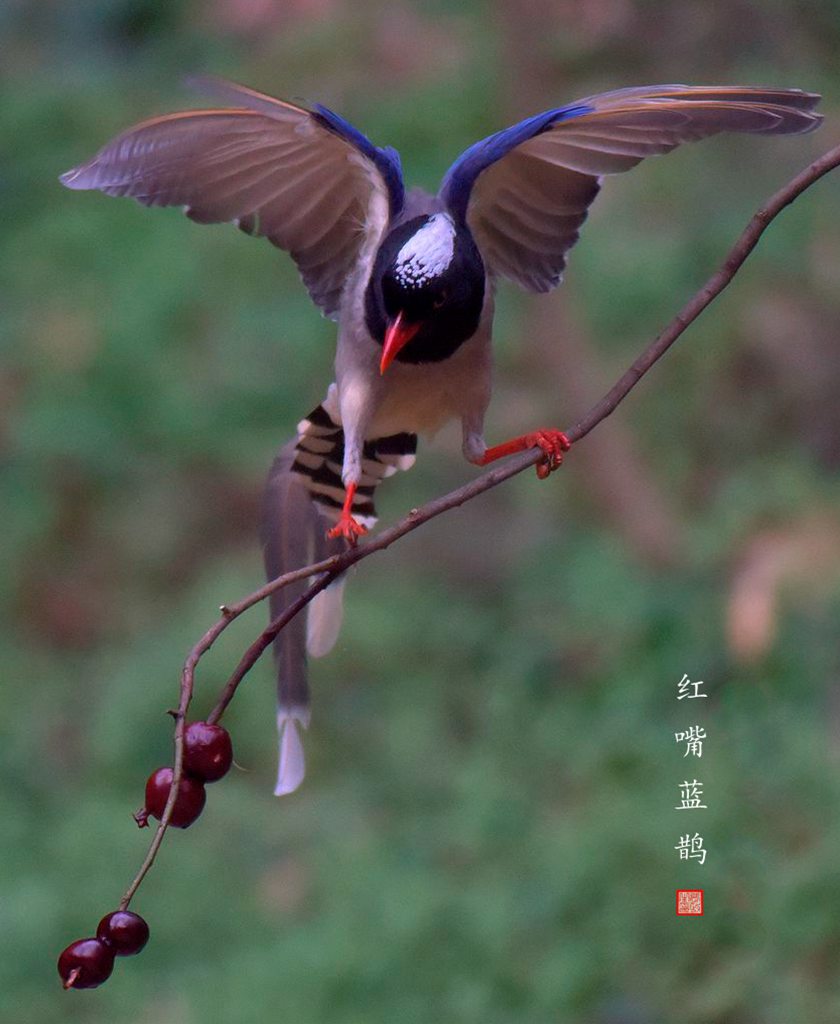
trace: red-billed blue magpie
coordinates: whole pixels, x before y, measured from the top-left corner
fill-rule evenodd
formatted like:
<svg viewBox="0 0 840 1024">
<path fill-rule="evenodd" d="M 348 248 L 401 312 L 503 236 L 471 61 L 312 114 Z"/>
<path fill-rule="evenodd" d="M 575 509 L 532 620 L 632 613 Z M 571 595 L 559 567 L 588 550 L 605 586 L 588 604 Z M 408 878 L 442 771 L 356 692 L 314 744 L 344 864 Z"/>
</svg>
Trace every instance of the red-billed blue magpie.
<svg viewBox="0 0 840 1024">
<path fill-rule="evenodd" d="M 190 218 L 201 223 L 231 221 L 246 233 L 263 237 L 290 253 L 315 304 L 339 325 L 335 378 L 324 401 L 298 425 L 297 437 L 279 453 L 269 476 L 265 502 L 265 562 L 269 577 L 305 565 L 365 533 L 375 519 L 373 492 L 382 478 L 413 463 L 418 433 L 433 433 L 450 419 L 461 420 L 464 456 L 476 466 L 536 445 L 546 454 L 536 470 L 543 477 L 560 463 L 569 441 L 557 430 L 537 430 L 491 449 L 485 445 L 483 423 L 491 392 L 491 335 L 494 282 L 504 276 L 532 292 L 546 292 L 560 283 L 566 259 L 605 175 L 626 171 L 645 158 L 723 131 L 769 134 L 803 133 L 818 127 L 817 95 L 796 90 L 670 85 L 620 89 L 539 113 L 472 145 L 449 167 L 436 196 L 404 188 L 399 154 L 391 147 L 380 148 L 340 116 L 320 104 L 310 110 L 219 79 L 199 79 L 199 87 L 236 108 L 186 111 L 147 120 L 112 139 L 92 160 L 60 176 L 66 187 L 130 196 L 147 206 L 181 206 Z M 291 793 L 304 777 L 304 757 L 296 725 L 310 722 L 306 656 L 327 653 L 341 626 L 341 579 L 312 601 L 305 625 L 298 617 L 277 641 L 280 765 L 276 793 Z M 271 614 L 278 615 L 301 592 L 298 586 L 274 595 Z"/>
</svg>

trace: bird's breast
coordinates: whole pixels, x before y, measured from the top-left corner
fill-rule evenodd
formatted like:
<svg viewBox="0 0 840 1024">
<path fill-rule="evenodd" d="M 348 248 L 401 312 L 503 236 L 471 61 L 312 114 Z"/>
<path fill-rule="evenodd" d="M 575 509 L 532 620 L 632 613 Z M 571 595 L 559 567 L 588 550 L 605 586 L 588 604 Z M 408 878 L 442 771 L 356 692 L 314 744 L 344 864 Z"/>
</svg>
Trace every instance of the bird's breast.
<svg viewBox="0 0 840 1024">
<path fill-rule="evenodd" d="M 477 334 L 448 359 L 440 362 L 415 364 L 394 362 L 387 370 L 381 380 L 382 388 L 376 410 L 366 433 L 368 438 L 388 436 L 394 433 L 407 432 L 428 435 L 434 434 L 452 419 L 458 419 L 476 409 L 484 409 L 489 400 L 490 382 L 489 340 Z"/>
</svg>

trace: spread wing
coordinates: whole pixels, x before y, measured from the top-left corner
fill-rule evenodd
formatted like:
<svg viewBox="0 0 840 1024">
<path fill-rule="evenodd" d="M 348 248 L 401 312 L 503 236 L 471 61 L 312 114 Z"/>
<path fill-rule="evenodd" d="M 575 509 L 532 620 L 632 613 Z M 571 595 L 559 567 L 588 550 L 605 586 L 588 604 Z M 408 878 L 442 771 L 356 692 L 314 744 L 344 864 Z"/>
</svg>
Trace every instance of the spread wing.
<svg viewBox="0 0 840 1024">
<path fill-rule="evenodd" d="M 442 183 L 440 196 L 455 218 L 468 222 L 488 267 L 533 292 L 546 292 L 560 283 L 568 250 L 575 244 L 589 206 L 599 191 L 602 176 L 629 170 L 647 156 L 666 153 L 680 145 L 726 131 L 766 134 L 804 133 L 818 127 L 822 117 L 813 112 L 820 96 L 796 90 L 669 85 L 624 89 L 590 97 L 531 118 L 473 145 L 452 165 Z"/>
<path fill-rule="evenodd" d="M 197 84 L 206 91 L 238 104 L 242 109 L 191 110 L 146 120 L 112 139 L 90 161 L 63 174 L 60 180 L 71 189 L 97 189 L 113 196 L 130 196 L 147 206 L 181 206 L 190 218 L 201 223 L 232 221 L 246 233 L 261 236 L 292 255 L 314 302 L 331 318 L 337 315 L 341 291 L 365 244 L 375 244 L 390 217 L 402 207 L 403 189 L 399 158 L 395 150 L 378 148 L 346 121 L 322 106 L 309 110 L 218 79 L 200 79 Z"/>
</svg>

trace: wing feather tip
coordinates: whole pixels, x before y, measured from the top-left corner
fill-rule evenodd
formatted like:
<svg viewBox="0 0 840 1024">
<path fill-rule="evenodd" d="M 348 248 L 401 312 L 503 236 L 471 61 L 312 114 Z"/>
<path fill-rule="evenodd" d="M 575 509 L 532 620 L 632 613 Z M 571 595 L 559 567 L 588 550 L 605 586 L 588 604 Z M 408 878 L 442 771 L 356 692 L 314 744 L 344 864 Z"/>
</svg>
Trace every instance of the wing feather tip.
<svg viewBox="0 0 840 1024">
<path fill-rule="evenodd" d="M 60 174 L 58 177 L 59 182 L 68 188 L 76 190 L 82 190 L 88 188 L 89 186 L 83 176 L 86 169 L 86 165 L 80 165 Z"/>
</svg>

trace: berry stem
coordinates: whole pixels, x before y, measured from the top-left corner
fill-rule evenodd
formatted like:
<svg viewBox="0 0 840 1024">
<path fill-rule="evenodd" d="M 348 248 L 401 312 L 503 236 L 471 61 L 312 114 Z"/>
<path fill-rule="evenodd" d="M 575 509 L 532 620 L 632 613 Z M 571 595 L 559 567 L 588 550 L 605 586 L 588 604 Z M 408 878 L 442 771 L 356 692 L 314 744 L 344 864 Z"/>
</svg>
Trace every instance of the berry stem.
<svg viewBox="0 0 840 1024">
<path fill-rule="evenodd" d="M 225 617 L 214 625 L 188 655 L 182 670 L 178 710 L 168 712 L 175 718 L 173 775 L 166 805 L 145 857 L 137 873 L 119 903 L 119 910 L 126 910 L 140 885 L 154 863 L 171 818 L 183 772 L 184 737 L 189 707 L 193 696 L 195 671 L 198 662 L 224 628 L 254 603 L 253 596 L 228 608 Z M 222 691 L 216 705 L 206 719 L 207 724 L 217 724 L 245 676 L 287 623 L 305 607 L 317 593 L 326 588 L 340 573 L 328 570 L 319 575 L 301 596 L 285 609 L 283 613 L 270 623 L 248 648 Z M 304 573 L 289 573 L 287 583 L 302 577 Z"/>
<path fill-rule="evenodd" d="M 172 781 L 164 810 L 143 862 L 140 868 L 120 901 L 118 909 L 123 911 L 127 909 L 133 897 L 155 860 L 169 823 L 178 793 L 182 773 L 183 755 L 183 737 L 185 729 L 185 717 L 192 697 L 193 687 L 192 675 L 186 683 L 182 674 L 181 695 L 179 714 L 176 719 L 174 738 L 175 754 Z M 143 823 L 148 824 L 148 815 Z"/>
</svg>

